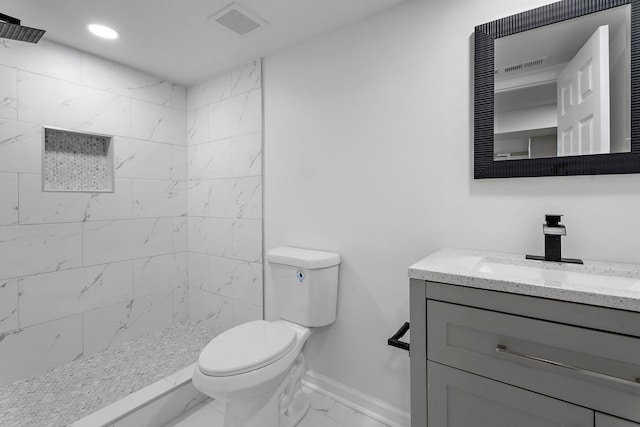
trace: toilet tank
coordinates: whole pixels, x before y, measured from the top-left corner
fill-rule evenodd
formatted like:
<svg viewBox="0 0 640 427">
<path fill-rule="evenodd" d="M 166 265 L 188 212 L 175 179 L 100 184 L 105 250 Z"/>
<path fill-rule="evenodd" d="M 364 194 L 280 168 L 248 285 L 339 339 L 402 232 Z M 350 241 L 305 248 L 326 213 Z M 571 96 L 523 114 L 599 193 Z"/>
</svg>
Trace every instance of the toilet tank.
<svg viewBox="0 0 640 427">
<path fill-rule="evenodd" d="M 340 255 L 336 253 L 290 247 L 276 247 L 267 252 L 266 259 L 269 263 L 275 291 L 275 295 L 279 305 L 279 318 L 309 327 L 318 327 L 328 325 L 334 322 L 336 318 L 338 278 L 338 269 L 340 262 Z"/>
</svg>

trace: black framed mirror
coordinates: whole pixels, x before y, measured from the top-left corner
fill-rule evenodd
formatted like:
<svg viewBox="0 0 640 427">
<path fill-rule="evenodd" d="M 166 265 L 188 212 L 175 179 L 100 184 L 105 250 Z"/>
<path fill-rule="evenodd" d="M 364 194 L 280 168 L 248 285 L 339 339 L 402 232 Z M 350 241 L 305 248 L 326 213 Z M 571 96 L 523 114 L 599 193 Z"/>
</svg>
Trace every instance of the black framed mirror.
<svg viewBox="0 0 640 427">
<path fill-rule="evenodd" d="M 474 179 L 495 178 L 640 173 L 640 0 L 564 0 L 475 27 L 474 102 Z"/>
</svg>

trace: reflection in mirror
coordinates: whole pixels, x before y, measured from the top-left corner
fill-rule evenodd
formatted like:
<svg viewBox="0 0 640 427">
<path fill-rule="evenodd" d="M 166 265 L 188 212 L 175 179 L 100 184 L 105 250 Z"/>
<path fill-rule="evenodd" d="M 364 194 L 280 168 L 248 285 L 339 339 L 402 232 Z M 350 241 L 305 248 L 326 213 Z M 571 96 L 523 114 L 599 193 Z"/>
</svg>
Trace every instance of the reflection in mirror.
<svg viewBox="0 0 640 427">
<path fill-rule="evenodd" d="M 495 39 L 494 100 L 494 160 L 507 160 L 631 152 L 631 4 L 611 9 L 504 37 Z"/>
</svg>

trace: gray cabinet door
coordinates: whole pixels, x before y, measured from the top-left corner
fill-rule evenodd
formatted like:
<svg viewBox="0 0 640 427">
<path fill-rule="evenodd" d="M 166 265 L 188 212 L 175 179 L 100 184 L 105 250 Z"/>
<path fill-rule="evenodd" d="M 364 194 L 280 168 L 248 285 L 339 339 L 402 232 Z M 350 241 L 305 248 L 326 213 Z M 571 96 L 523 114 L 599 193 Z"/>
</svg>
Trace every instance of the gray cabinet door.
<svg viewBox="0 0 640 427">
<path fill-rule="evenodd" d="M 428 427 L 594 427 L 594 411 L 515 387 L 429 361 L 428 366 L 429 391 L 428 396 Z"/>
<path fill-rule="evenodd" d="M 597 412 L 595 418 L 595 423 L 596 427 L 640 427 L 640 424 L 603 414 Z"/>
<path fill-rule="evenodd" d="M 640 388 L 634 380 L 640 375 L 640 338 L 566 325 L 519 316 L 428 300 L 427 307 L 427 353 L 430 360 L 544 395 L 609 414 L 640 422 Z M 564 365 L 581 369 L 575 370 Z M 504 351 L 496 351 L 502 347 Z M 554 362 L 545 363 L 540 360 Z"/>
</svg>

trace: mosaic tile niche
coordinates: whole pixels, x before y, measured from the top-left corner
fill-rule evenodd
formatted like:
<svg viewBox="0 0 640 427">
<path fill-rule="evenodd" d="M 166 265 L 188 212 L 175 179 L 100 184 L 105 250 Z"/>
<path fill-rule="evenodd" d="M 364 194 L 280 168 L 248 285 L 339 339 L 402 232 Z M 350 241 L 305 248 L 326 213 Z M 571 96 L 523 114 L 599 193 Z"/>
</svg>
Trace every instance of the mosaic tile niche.
<svg viewBox="0 0 640 427">
<path fill-rule="evenodd" d="M 83 133 L 44 127 L 44 144 L 42 168 L 43 186 L 43 191 L 58 192 L 113 192 L 114 181 L 112 136 Z"/>
</svg>

